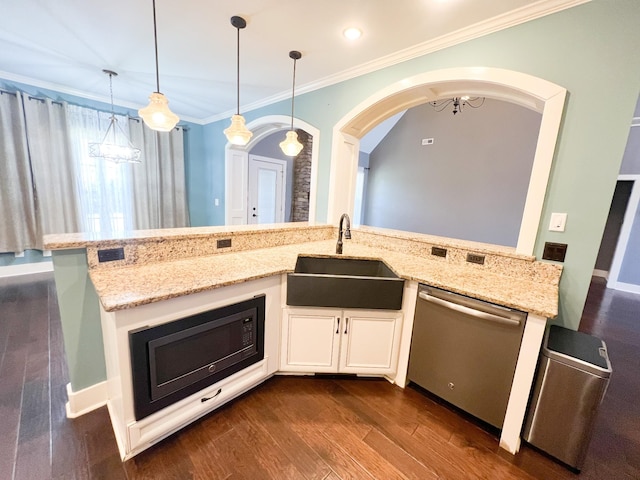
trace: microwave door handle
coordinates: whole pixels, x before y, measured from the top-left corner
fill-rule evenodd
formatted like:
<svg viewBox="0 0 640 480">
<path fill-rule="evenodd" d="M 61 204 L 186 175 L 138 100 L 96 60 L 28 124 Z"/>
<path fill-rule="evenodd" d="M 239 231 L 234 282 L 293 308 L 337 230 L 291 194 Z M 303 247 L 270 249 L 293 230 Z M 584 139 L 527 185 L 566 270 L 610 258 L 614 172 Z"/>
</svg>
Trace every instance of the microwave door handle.
<svg viewBox="0 0 640 480">
<path fill-rule="evenodd" d="M 463 313 L 485 320 L 508 325 L 516 326 L 520 326 L 520 320 L 517 320 L 478 310 L 462 305 L 435 297 L 424 292 L 420 292 L 419 297 L 424 300 L 429 302 L 435 304 Z"/>
</svg>

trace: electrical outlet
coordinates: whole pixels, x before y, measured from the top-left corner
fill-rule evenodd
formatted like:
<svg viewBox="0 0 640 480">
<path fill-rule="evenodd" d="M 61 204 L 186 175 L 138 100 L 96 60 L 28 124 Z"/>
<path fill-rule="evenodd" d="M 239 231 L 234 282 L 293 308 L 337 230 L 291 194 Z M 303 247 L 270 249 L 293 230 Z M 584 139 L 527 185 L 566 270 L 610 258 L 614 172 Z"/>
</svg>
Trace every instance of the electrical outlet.
<svg viewBox="0 0 640 480">
<path fill-rule="evenodd" d="M 542 259 L 554 261 L 559 262 L 564 262 L 566 255 L 567 248 L 568 244 L 559 243 L 545 242 Z"/>
<path fill-rule="evenodd" d="M 431 249 L 431 255 L 432 255 L 445 258 L 447 254 L 447 250 L 446 248 L 436 247 L 434 245 Z"/>
<path fill-rule="evenodd" d="M 119 248 L 105 249 L 98 250 L 98 261 L 102 263 L 103 262 L 107 262 L 121 260 L 125 258 L 123 246 Z"/>
<path fill-rule="evenodd" d="M 426 145 L 430 145 L 434 144 L 434 138 L 425 138 L 424 140 L 423 138 L 421 143 L 424 147 Z"/>
<path fill-rule="evenodd" d="M 217 240 L 217 248 L 227 248 L 231 247 L 232 241 L 230 238 L 228 239 L 223 239 Z"/>
<path fill-rule="evenodd" d="M 476 264 L 483 265 L 485 260 L 485 256 L 483 255 L 478 254 L 468 253 L 466 259 L 467 262 Z"/>
</svg>

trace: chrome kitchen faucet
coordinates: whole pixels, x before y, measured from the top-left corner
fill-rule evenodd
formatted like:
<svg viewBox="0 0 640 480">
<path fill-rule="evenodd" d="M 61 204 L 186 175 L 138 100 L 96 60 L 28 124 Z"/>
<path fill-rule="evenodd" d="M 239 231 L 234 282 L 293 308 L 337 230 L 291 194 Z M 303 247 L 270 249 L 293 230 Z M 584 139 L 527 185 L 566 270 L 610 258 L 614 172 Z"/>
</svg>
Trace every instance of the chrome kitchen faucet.
<svg viewBox="0 0 640 480">
<path fill-rule="evenodd" d="M 339 223 L 339 231 L 338 240 L 336 246 L 336 254 L 342 254 L 343 250 L 343 240 L 342 242 L 343 234 L 343 222 L 346 218 L 346 227 L 344 230 L 344 239 L 351 239 L 350 224 L 350 220 L 348 214 L 344 213 L 341 217 Z"/>
</svg>

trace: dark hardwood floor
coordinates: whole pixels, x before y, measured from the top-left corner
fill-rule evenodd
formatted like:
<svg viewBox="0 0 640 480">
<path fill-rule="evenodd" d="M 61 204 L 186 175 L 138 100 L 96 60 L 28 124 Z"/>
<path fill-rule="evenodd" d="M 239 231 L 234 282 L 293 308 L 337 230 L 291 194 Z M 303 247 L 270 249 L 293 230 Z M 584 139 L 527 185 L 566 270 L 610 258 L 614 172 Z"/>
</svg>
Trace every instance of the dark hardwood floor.
<svg viewBox="0 0 640 480">
<path fill-rule="evenodd" d="M 124 463 L 120 462 L 106 407 L 72 420 L 65 418 L 67 372 L 53 281 L 46 276 L 32 281 L 0 279 L 0 479 L 94 478 L 105 479 L 397 479 L 640 479 L 640 296 L 607 290 L 602 280 L 593 280 L 581 328 L 606 340 L 614 370 L 609 390 L 601 407 L 587 460 L 580 476 L 526 445 L 516 457 L 499 449 L 497 438 L 463 415 L 412 388 L 400 389 L 384 380 L 335 377 L 300 377 L 278 376 Z"/>
</svg>

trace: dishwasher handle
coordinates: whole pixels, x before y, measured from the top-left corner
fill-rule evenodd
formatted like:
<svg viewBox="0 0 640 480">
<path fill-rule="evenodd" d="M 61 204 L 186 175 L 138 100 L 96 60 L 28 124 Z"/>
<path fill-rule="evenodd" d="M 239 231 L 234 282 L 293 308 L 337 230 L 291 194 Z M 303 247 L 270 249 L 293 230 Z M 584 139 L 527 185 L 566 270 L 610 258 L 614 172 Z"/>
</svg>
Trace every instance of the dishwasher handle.
<svg viewBox="0 0 640 480">
<path fill-rule="evenodd" d="M 482 311 L 432 296 L 425 292 L 420 292 L 419 295 L 420 299 L 460 312 L 485 320 L 512 326 L 518 326 L 521 324 L 521 320 L 504 317 L 499 315 Z"/>
</svg>

